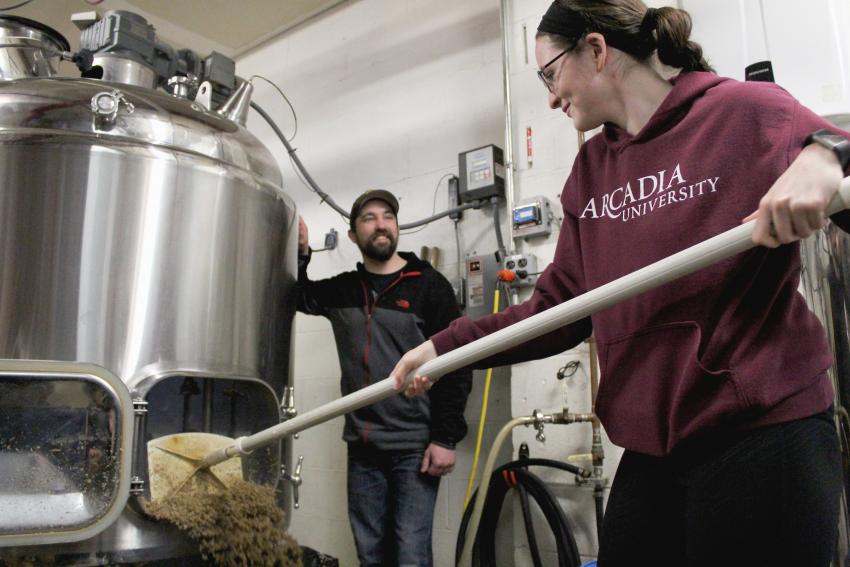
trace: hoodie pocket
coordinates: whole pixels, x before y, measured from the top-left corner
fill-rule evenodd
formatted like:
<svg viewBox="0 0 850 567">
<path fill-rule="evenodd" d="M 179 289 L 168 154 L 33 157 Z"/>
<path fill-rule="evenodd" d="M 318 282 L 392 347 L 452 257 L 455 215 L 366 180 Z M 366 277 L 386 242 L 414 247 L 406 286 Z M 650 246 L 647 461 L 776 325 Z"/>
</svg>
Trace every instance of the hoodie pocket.
<svg viewBox="0 0 850 567">
<path fill-rule="evenodd" d="M 709 370 L 699 361 L 700 328 L 696 322 L 678 322 L 653 327 L 600 345 L 600 361 L 602 376 L 596 404 L 597 413 L 613 443 L 625 448 L 646 454 L 659 456 L 668 454 L 677 443 L 686 438 L 715 429 L 744 407 L 730 370 Z"/>
</svg>

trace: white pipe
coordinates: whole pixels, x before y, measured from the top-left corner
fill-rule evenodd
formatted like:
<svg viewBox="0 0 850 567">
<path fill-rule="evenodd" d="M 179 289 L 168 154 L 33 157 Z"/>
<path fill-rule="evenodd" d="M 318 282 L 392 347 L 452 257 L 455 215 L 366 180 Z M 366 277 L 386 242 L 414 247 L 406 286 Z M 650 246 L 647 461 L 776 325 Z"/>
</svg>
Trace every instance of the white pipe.
<svg viewBox="0 0 850 567">
<path fill-rule="evenodd" d="M 473 511 L 466 532 L 466 537 L 459 563 L 461 567 L 471 566 L 472 552 L 476 538 L 490 481 L 490 477 L 502 445 L 515 426 L 532 424 L 536 419 L 532 416 L 525 416 L 512 419 L 500 430 L 491 447 L 482 475 L 481 480 L 474 503 Z"/>
<path fill-rule="evenodd" d="M 434 381 L 449 373 L 541 336 L 613 305 L 742 252 L 753 247 L 752 234 L 755 221 L 750 221 L 549 309 L 437 357 L 422 365 L 415 373 L 429 377 Z M 277 425 L 249 436 L 237 439 L 234 445 L 213 452 L 202 461 L 201 466 L 208 467 L 240 454 L 246 454 L 254 449 L 336 417 L 398 394 L 390 377 Z M 850 207 L 850 176 L 841 181 L 841 185 L 826 211 L 828 215 Z M 408 384 L 412 378 L 413 372 L 405 378 Z"/>
</svg>

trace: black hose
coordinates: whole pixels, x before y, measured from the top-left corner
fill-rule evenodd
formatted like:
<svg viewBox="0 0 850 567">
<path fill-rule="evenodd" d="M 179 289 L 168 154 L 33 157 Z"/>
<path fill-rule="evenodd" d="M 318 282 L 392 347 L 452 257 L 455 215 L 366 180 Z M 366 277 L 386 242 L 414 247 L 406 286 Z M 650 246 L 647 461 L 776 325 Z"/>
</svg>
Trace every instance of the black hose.
<svg viewBox="0 0 850 567">
<path fill-rule="evenodd" d="M 527 491 L 523 485 L 517 485 L 518 491 L 529 548 L 530 553 L 534 567 L 542 567 L 542 561 L 539 553 L 532 516 L 531 515 Z M 530 457 L 529 448 L 526 443 L 521 443 L 518 453 L 518 460 L 523 462 L 528 461 Z M 504 285 L 506 293 L 506 298 L 509 297 L 509 290 L 506 282 L 499 282 Z"/>
<path fill-rule="evenodd" d="M 537 543 L 535 531 L 529 503 L 528 493 L 524 485 L 518 483 L 517 488 L 519 496 L 524 523 L 531 556 L 534 567 L 542 567 L 542 563 Z"/>
<path fill-rule="evenodd" d="M 601 487 L 599 487 L 594 489 L 597 535 L 597 544 L 601 543 L 603 530 L 604 508 L 603 502 L 604 498 L 604 492 Z"/>
<path fill-rule="evenodd" d="M 592 472 L 586 469 L 567 463 L 555 460 L 542 458 L 531 458 L 509 462 L 496 469 L 497 471 L 524 468 L 528 466 L 545 466 L 551 468 L 556 468 L 579 476 L 586 479 L 592 477 Z"/>
<path fill-rule="evenodd" d="M 521 485 L 536 502 L 543 513 L 555 537 L 558 553 L 558 567 L 579 567 L 580 557 L 576 543 L 567 519 L 557 499 L 537 476 L 523 469 L 528 466 L 545 466 L 562 470 L 587 478 L 592 474 L 588 470 L 555 460 L 534 458 L 509 462 L 493 471 L 481 518 L 481 521 L 473 550 L 472 564 L 482 567 L 495 567 L 495 532 L 505 495 L 514 484 L 508 484 L 503 476 L 504 471 L 513 471 L 511 478 L 516 480 L 516 486 Z M 455 559 L 457 565 L 466 540 L 466 533 L 478 493 L 476 489 L 463 515 L 459 529 Z"/>
<path fill-rule="evenodd" d="M 579 567 L 580 561 L 575 542 L 562 508 L 556 499 L 537 476 L 523 469 L 517 469 L 510 472 L 517 484 L 522 484 L 537 503 L 554 535 L 558 553 L 558 567 Z M 497 481 L 487 499 L 481 519 L 478 538 L 481 567 L 491 567 L 496 566 L 495 533 L 504 498 L 512 486 L 503 479 L 502 483 Z"/>
<path fill-rule="evenodd" d="M 464 545 L 467 528 L 473 512 L 474 506 L 478 493 L 477 487 L 471 497 L 465 509 L 459 526 L 458 537 L 456 544 L 455 557 L 455 565 L 459 564 Z M 478 565 L 478 545 L 473 547 L 472 565 Z M 491 486 L 492 489 L 492 481 Z"/>
</svg>

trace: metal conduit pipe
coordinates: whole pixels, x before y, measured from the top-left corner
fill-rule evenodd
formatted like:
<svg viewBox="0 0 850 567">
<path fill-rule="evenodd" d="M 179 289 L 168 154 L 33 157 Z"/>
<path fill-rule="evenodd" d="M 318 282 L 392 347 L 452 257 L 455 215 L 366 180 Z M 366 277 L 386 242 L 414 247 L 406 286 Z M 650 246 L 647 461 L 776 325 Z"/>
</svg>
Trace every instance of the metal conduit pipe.
<svg viewBox="0 0 850 567">
<path fill-rule="evenodd" d="M 502 36 L 503 78 L 503 90 L 505 117 L 505 150 L 504 154 L 505 166 L 505 180 L 506 214 L 508 229 L 508 240 L 507 244 L 509 252 L 514 250 L 514 241 L 513 224 L 511 216 L 515 201 L 514 188 L 515 180 L 513 156 L 512 113 L 510 78 L 509 37 L 508 0 L 501 0 L 500 13 Z"/>
<path fill-rule="evenodd" d="M 347 219 L 349 215 L 347 211 L 341 207 L 326 193 L 321 189 L 303 165 L 296 153 L 296 151 L 268 113 L 256 103 L 252 101 L 250 105 L 268 124 L 284 146 L 288 154 L 297 168 L 303 176 L 310 189 L 321 197 L 322 201 L 325 202 L 341 215 Z"/>
<path fill-rule="evenodd" d="M 595 336 L 588 338 L 589 347 L 591 394 L 591 411 L 593 416 L 592 425 L 592 438 L 591 453 L 592 459 L 594 492 L 597 534 L 598 542 L 601 542 L 604 513 L 604 490 L 606 483 L 603 466 L 604 460 L 604 450 L 602 442 L 601 424 L 595 410 L 599 383 L 599 371 Z"/>
<path fill-rule="evenodd" d="M 399 225 L 399 230 L 405 230 L 415 228 L 429 223 L 452 214 L 470 209 L 479 209 L 485 201 L 481 200 L 477 200 L 472 202 L 450 209 L 444 211 L 422 219 L 401 225 Z"/>
<path fill-rule="evenodd" d="M 309 173 L 297 155 L 296 151 L 268 113 L 260 106 L 253 101 L 249 104 L 268 124 L 284 146 L 294 165 L 303 177 L 309 188 L 321 198 L 321 202 L 325 202 L 338 213 L 346 219 L 351 215 L 334 201 L 331 196 L 322 190 Z M 484 200 L 478 200 L 441 212 L 420 220 L 411 222 L 403 225 L 399 225 L 400 230 L 412 229 L 445 217 L 471 208 L 478 209 L 483 205 Z"/>
</svg>

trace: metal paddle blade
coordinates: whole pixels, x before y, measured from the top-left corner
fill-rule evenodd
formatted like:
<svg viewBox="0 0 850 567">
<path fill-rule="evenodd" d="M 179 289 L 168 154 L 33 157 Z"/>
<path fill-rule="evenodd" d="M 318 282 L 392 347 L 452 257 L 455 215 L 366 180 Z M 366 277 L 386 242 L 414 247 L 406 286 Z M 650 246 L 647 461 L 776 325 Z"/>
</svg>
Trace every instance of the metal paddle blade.
<svg viewBox="0 0 850 567">
<path fill-rule="evenodd" d="M 206 455 L 218 449 L 232 445 L 234 440 L 228 437 L 216 434 L 194 432 L 174 434 L 157 438 L 148 442 L 148 465 L 151 497 L 152 505 L 157 506 L 174 493 L 181 491 L 201 491 L 222 490 L 243 479 L 241 459 L 237 457 L 226 460 L 207 469 L 200 469 L 198 465 Z"/>
</svg>

